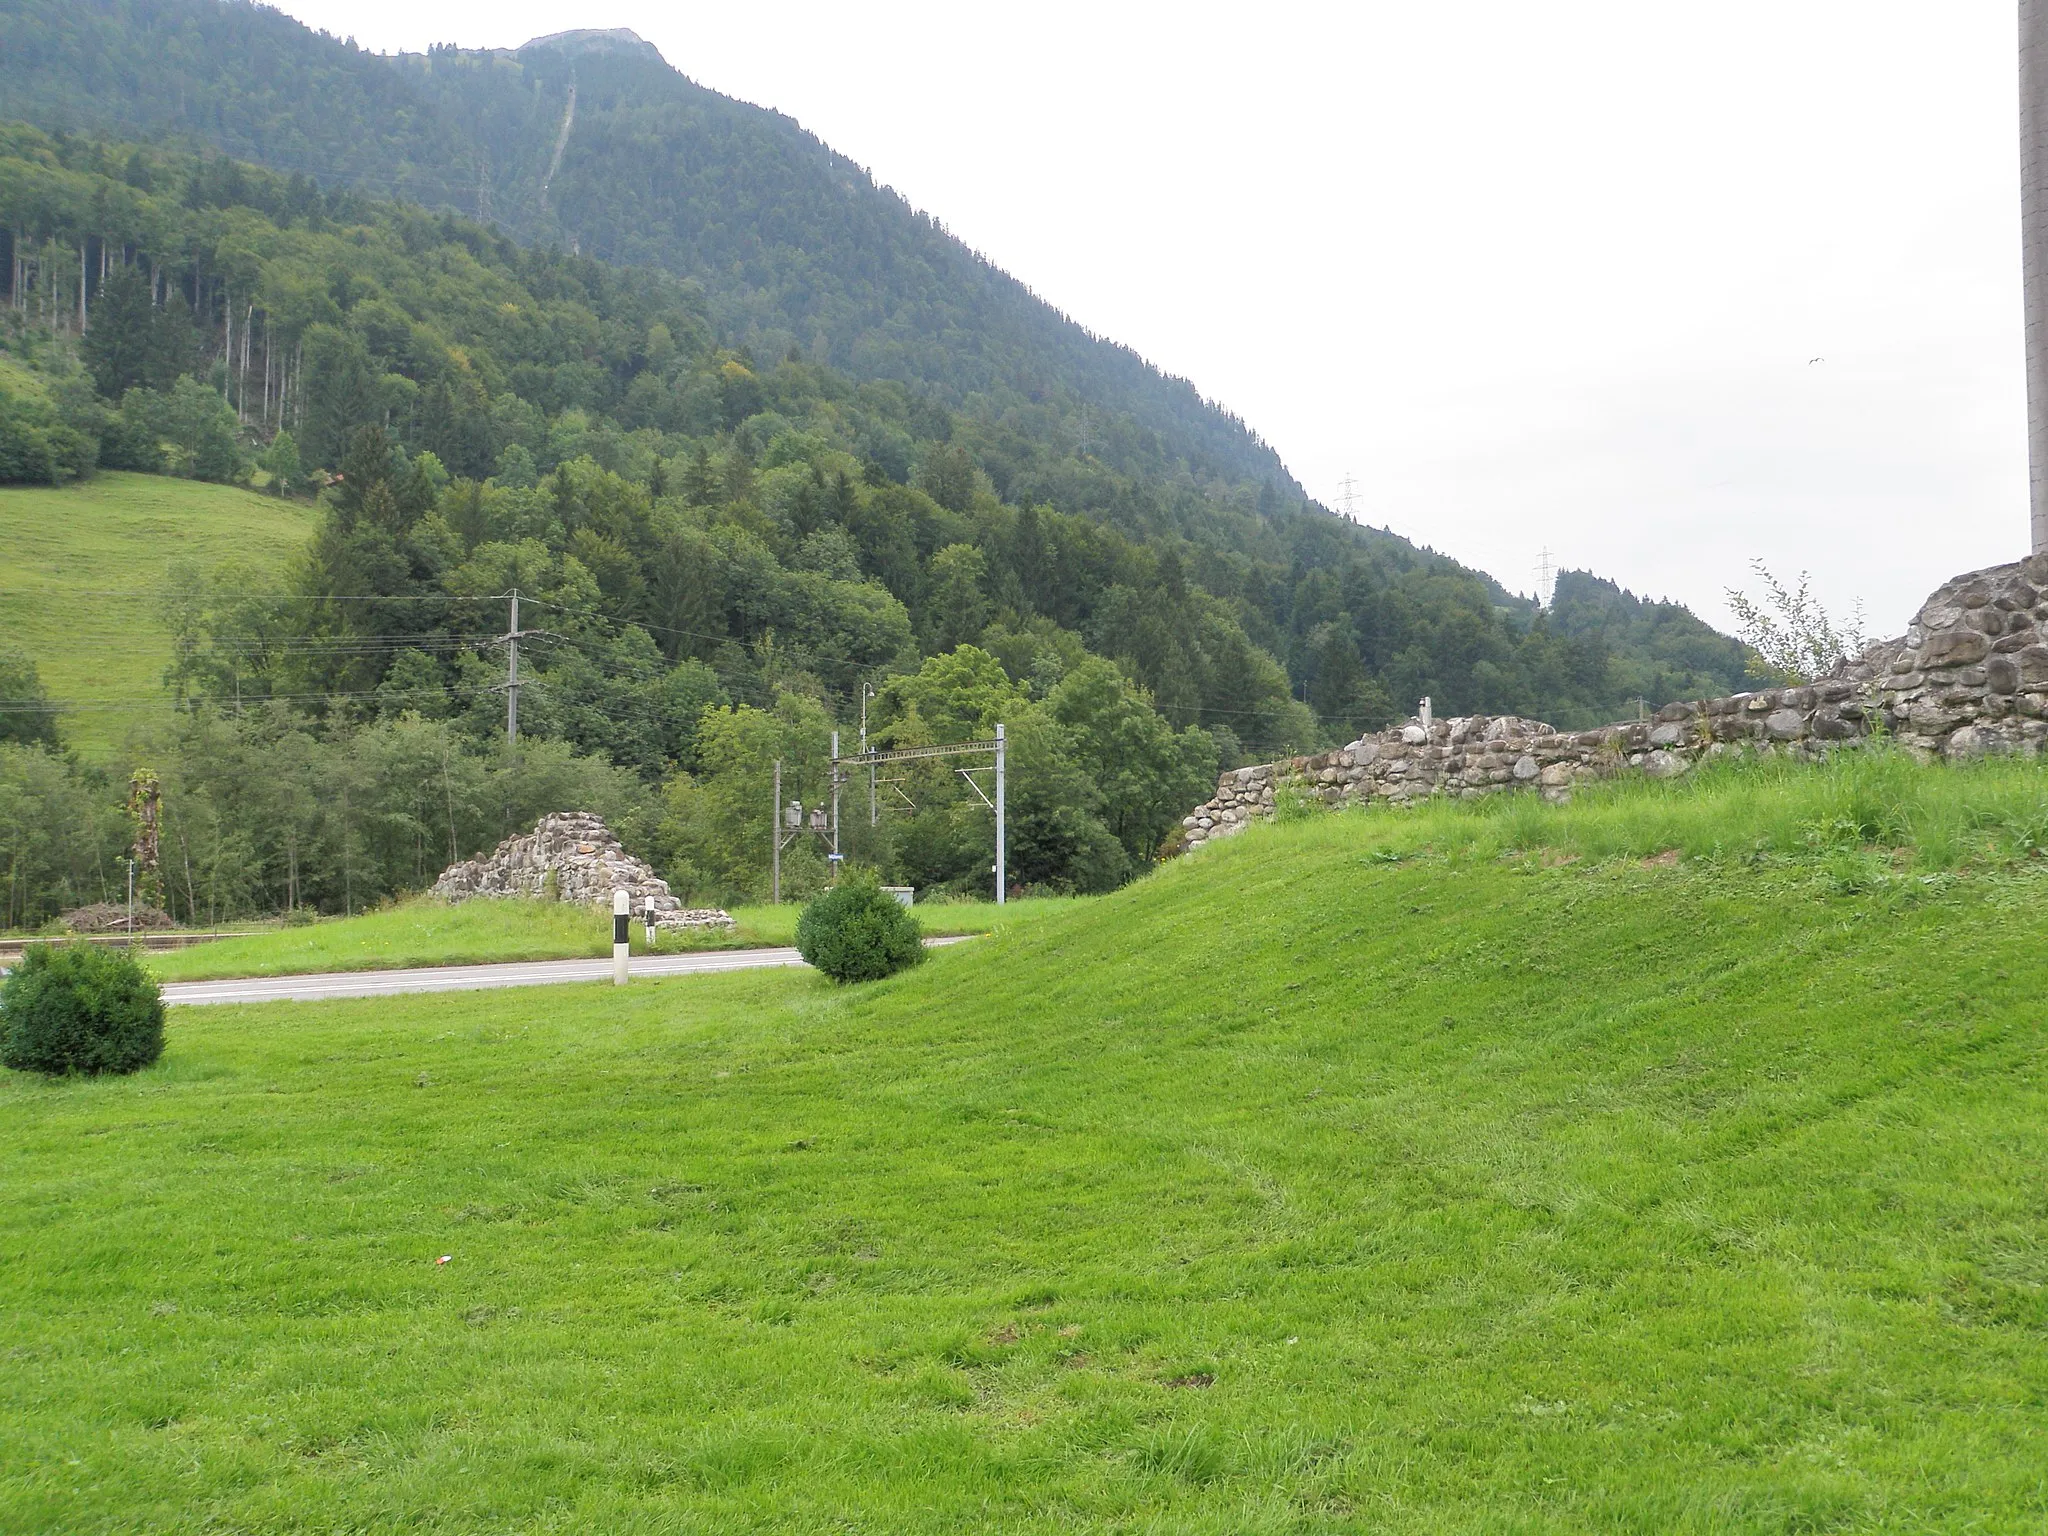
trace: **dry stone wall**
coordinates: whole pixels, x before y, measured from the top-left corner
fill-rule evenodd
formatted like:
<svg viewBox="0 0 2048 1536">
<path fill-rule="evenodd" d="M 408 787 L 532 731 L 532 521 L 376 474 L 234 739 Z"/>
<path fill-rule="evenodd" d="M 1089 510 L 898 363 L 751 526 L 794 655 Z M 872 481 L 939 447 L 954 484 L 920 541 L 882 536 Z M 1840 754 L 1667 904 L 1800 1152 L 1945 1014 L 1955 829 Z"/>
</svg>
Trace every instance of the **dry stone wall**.
<svg viewBox="0 0 2048 1536">
<path fill-rule="evenodd" d="M 631 894 L 633 918 L 640 919 L 652 897 L 656 927 L 688 929 L 731 929 L 736 925 L 728 913 L 715 909 L 686 909 L 647 864 L 626 852 L 602 819 L 591 813 L 571 812 L 543 816 L 533 832 L 506 839 L 492 853 L 449 867 L 429 892 L 452 903 L 480 897 L 550 898 L 611 908 L 614 892 L 622 887 Z"/>
<path fill-rule="evenodd" d="M 1996 753 L 2038 755 L 2048 737 L 2048 554 L 2028 560 L 1968 574 L 1944 584 L 1922 606 L 1904 637 L 1873 646 L 1813 684 L 1665 705 L 1650 719 L 1570 733 L 1517 717 L 1463 717 L 1427 723 L 1417 719 L 1332 752 L 1225 772 L 1214 797 L 1183 820 L 1183 845 L 1192 849 L 1270 815 L 1283 785 L 1332 805 L 1350 801 L 1405 803 L 1437 794 L 1467 798 L 1529 788 L 1556 802 L 1566 800 L 1577 783 L 1629 773 L 1673 779 L 1712 757 L 1731 752 L 1781 753 L 1811 757 L 1883 732 L 1920 757 L 1960 760 Z"/>
</svg>

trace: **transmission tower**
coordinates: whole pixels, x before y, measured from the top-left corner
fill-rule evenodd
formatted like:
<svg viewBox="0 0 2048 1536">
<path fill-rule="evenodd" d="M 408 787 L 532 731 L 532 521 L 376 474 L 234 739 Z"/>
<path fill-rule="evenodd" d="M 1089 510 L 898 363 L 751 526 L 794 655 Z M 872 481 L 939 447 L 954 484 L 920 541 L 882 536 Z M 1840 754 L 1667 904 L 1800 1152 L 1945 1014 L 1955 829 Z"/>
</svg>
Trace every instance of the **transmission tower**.
<svg viewBox="0 0 2048 1536">
<path fill-rule="evenodd" d="M 1546 609 L 1551 606 L 1555 571 L 1553 553 L 1546 547 L 1540 551 L 1537 572 L 1539 577 L 1538 596 L 1538 608 Z"/>
<path fill-rule="evenodd" d="M 1354 475 L 1347 471 L 1346 477 L 1340 482 L 1339 497 L 1342 509 L 1347 519 L 1354 522 L 1358 520 L 1358 501 L 1357 482 Z"/>
</svg>

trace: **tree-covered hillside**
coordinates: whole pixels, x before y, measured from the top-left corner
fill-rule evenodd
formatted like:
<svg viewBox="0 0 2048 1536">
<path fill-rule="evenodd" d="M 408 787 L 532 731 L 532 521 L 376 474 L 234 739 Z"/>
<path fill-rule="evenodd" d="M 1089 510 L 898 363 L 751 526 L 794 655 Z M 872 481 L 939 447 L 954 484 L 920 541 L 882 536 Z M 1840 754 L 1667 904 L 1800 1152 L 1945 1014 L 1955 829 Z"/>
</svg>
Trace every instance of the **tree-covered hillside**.
<svg viewBox="0 0 2048 1536">
<path fill-rule="evenodd" d="M 1574 640 L 1602 645 L 1610 657 L 1609 683 L 1653 708 L 1678 698 L 1730 694 L 1750 684 L 1750 654 L 1742 642 L 1709 629 L 1681 604 L 1641 597 L 1587 570 L 1560 571 L 1549 602 L 1548 623 L 1559 633 Z"/>
<path fill-rule="evenodd" d="M 863 380 L 889 380 L 968 417 L 978 429 L 977 462 L 1004 501 L 1167 526 L 1197 544 L 1255 556 L 1294 582 L 1307 569 L 1393 563 L 1470 574 L 1311 506 L 1276 455 L 1238 421 L 1123 348 L 1085 333 L 791 120 L 694 85 L 630 32 L 569 32 L 510 51 L 377 56 L 241 0 L 0 0 L 10 44 L 0 55 L 0 113 L 58 128 L 181 135 L 318 181 L 465 212 L 520 239 L 663 269 L 697 281 L 719 338 L 768 359 L 797 355 Z M 1318 630 L 1330 624 L 1403 708 L 1426 691 L 1443 707 L 1500 707 L 1507 664 L 1479 620 L 1428 635 L 1429 663 L 1382 616 L 1363 611 L 1354 581 L 1335 605 L 1318 595 L 1313 620 L 1260 636 L 1335 713 L 1355 683 Z M 1628 657 L 1610 680 L 1595 653 L 1539 662 L 1541 711 L 1561 723 L 1592 723 L 1637 695 L 1713 691 L 1729 678 L 1721 638 L 1686 615 L 1668 624 L 1658 658 Z M 1526 626 L 1533 608 L 1485 580 L 1468 597 Z M 1125 494 L 1132 481 L 1153 492 L 1141 508 Z"/>
<path fill-rule="evenodd" d="M 949 406 L 969 405 L 988 417 L 1047 415 L 1119 470 L 1266 485 L 1291 502 L 1301 494 L 1278 457 L 1240 422 L 1122 347 L 1088 334 L 786 117 L 696 86 L 631 34 L 573 33 L 511 52 L 379 57 L 240 0 L 0 0 L 0 114 L 59 130 L 187 135 L 227 153 L 335 184 L 467 213 L 529 242 L 552 242 L 609 260 L 648 264 L 701 281 L 720 332 L 764 355 L 801 354 L 866 379 L 896 379 Z M 574 90 L 574 126 L 562 137 Z"/>
<path fill-rule="evenodd" d="M 699 287 L 661 274 L 518 245 L 484 226 L 221 160 L 15 129 L 0 138 L 0 220 L 16 349 L 38 357 L 107 465 L 231 478 L 246 448 L 288 428 L 304 468 L 342 469 L 353 433 L 372 425 L 485 498 L 524 495 L 528 480 L 602 472 L 648 502 L 726 509 L 777 570 L 849 572 L 895 599 L 924 652 L 984 638 L 1028 674 L 1031 648 L 1000 637 L 1055 629 L 1124 665 L 1174 722 L 1227 732 L 1226 756 L 1300 748 L 1383 723 L 1424 693 L 1445 710 L 1518 710 L 1573 725 L 1610 717 L 1636 692 L 1643 660 L 1595 634 L 1562 633 L 1461 567 L 1306 509 L 1176 477 L 1122 472 L 1058 432 L 946 410 L 898 383 L 859 382 L 797 356 L 774 362 L 724 344 Z M 644 550 L 609 575 L 615 617 L 754 646 L 771 633 L 827 651 L 834 633 L 723 587 L 724 620 L 679 624 L 686 598 L 663 584 Z M 1667 669 L 1674 694 L 1721 690 L 1717 668 Z M 838 649 L 851 661 L 829 680 L 842 692 L 892 653 Z M 102 401 L 63 372 L 83 309 L 81 351 Z M 302 468 L 264 447 L 275 473 L 290 481 Z M 52 408 L 29 400 L 15 418 Z"/>
<path fill-rule="evenodd" d="M 522 594 L 522 732 L 589 763 L 687 889 L 744 894 L 757 890 L 769 765 L 783 757 L 796 793 L 816 801 L 825 736 L 866 720 L 884 744 L 972 739 L 1005 721 L 1016 744 L 1012 868 L 1030 885 L 1103 889 L 1141 868 L 1219 767 L 1345 740 L 1432 695 L 1440 712 L 1509 711 L 1583 724 L 1617 714 L 1653 664 L 1678 694 L 1723 691 L 1711 668 L 1673 666 L 1689 615 L 1566 633 L 1474 572 L 1248 484 L 1111 461 L 1053 404 L 1037 417 L 950 409 L 897 380 L 859 380 L 794 350 L 774 359 L 724 333 L 701 286 L 657 269 L 613 266 L 445 214 L 177 148 L 62 136 L 0 125 L 0 247 L 6 280 L 0 396 L 0 480 L 63 482 L 115 467 L 316 495 L 322 524 L 290 584 L 177 571 L 167 589 L 105 595 L 161 612 L 180 644 L 170 677 L 183 733 L 153 746 L 213 850 L 187 876 L 188 915 L 305 902 L 338 907 L 417 882 L 459 849 L 502 834 L 522 768 L 488 763 L 503 730 L 508 593 Z M 937 773 L 888 788 L 894 817 L 854 833 L 855 853 L 923 886 L 979 887 L 989 825 L 968 787 Z M 91 817 L 23 791 L 20 826 L 77 828 L 21 911 L 44 913 L 111 867 Z M 348 762 L 415 763 L 439 756 L 443 794 L 412 771 L 336 777 Z M 374 858 L 355 822 L 370 804 L 387 834 Z M 28 683 L 0 709 L 63 710 Z M 276 796 L 249 797 L 248 762 L 266 763 Z"/>
</svg>

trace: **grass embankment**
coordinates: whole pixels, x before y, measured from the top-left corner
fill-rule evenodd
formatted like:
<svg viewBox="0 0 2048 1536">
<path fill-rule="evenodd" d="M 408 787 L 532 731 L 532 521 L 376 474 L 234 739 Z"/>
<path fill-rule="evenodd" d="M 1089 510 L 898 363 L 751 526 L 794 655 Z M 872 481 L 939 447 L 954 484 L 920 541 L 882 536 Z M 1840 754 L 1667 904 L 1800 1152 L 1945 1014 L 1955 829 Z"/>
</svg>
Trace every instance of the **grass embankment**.
<svg viewBox="0 0 2048 1536">
<path fill-rule="evenodd" d="M 132 722 L 157 715 L 166 696 L 161 676 L 172 657 L 156 594 L 173 563 L 184 560 L 209 570 L 231 561 L 283 581 L 283 569 L 312 533 L 318 514 L 309 506 L 230 487 L 157 476 L 110 472 L 61 489 L 0 488 L 0 640 L 30 653 L 52 698 L 82 706 L 59 717 L 63 740 L 90 756 L 109 752 L 121 742 Z"/>
<path fill-rule="evenodd" d="M 1665 856 L 1725 865 L 1819 864 L 1836 883 L 1880 884 L 1890 877 L 2008 869 L 2048 856 L 2048 777 L 2040 764 L 2020 759 L 1987 760 L 1959 769 L 1919 764 L 1901 752 L 1864 746 L 1813 765 L 1783 758 L 1734 757 L 1701 767 L 1682 780 L 1660 782 L 1634 777 L 1583 788 L 1569 806 L 1554 807 L 1527 793 L 1474 801 L 1430 800 L 1396 813 L 1385 807 L 1352 808 L 1343 814 L 1362 818 L 1361 834 L 1382 859 L 1427 854 L 1458 859 L 1508 858 L 1535 853 L 1588 861 Z"/>
<path fill-rule="evenodd" d="M 174 1012 L 165 1062 L 126 1082 L 0 1083 L 1 1309 L 0 1527 L 17 1530 L 321 1529 L 780 1531 L 1568 1532 L 2037 1531 L 2048 1523 L 2048 1040 L 2042 880 L 2020 872 L 1859 887 L 1831 875 L 1826 854 L 1668 867 L 1419 853 L 1421 818 L 1356 815 L 1257 829 L 1106 900 L 946 952 L 897 981 L 848 992 L 801 971 L 540 992 Z M 1584 803 L 1558 817 L 1590 838 L 1603 808 Z M 1930 793 L 1994 779 L 1921 770 Z M 1446 812 L 1442 830 L 1521 809 Z"/>
<path fill-rule="evenodd" d="M 351 918 L 337 918 L 148 955 L 146 964 L 164 981 L 604 956 L 611 955 L 611 917 L 603 909 L 536 901 L 474 901 L 455 906 L 423 898 Z M 736 908 L 737 933 L 662 933 L 658 953 L 792 944 L 800 905 Z M 978 934 L 1034 920 L 1075 904 L 1071 901 L 1037 900 L 1009 903 L 1000 911 L 992 904 L 923 905 L 915 909 L 927 935 Z M 634 954 L 649 953 L 638 921 L 632 927 Z"/>
</svg>

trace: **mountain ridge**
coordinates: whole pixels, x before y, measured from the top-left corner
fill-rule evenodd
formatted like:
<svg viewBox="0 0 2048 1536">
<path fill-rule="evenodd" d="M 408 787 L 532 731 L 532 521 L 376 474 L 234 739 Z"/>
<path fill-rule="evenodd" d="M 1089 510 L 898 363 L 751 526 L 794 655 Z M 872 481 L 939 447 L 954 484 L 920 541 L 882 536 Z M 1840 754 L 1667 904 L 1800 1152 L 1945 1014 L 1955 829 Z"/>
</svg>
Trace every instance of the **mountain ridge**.
<svg viewBox="0 0 2048 1536">
<path fill-rule="evenodd" d="M 519 54 L 536 47 L 581 45 L 596 51 L 615 49 L 628 52 L 645 52 L 666 65 L 667 61 L 656 46 L 627 27 L 570 29 L 533 38 L 508 52 Z"/>
</svg>

